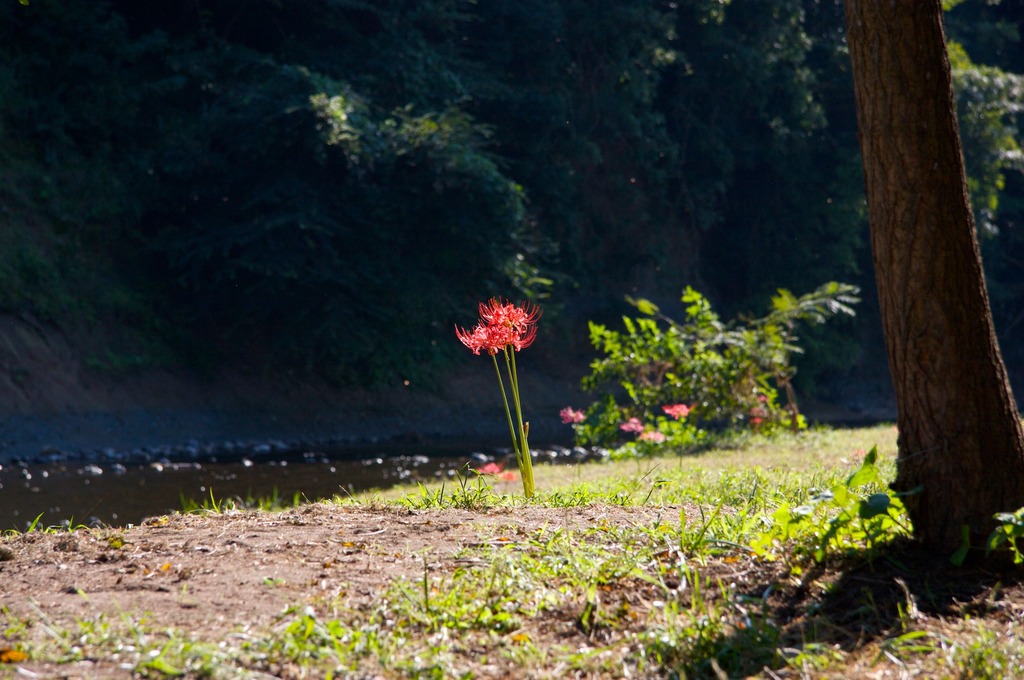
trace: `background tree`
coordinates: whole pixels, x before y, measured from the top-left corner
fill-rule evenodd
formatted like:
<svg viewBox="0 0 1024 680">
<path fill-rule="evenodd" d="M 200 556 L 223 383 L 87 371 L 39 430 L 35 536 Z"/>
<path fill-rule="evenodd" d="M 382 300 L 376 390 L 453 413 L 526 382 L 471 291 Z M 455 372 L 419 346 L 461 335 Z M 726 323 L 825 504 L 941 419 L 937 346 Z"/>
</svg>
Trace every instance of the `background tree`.
<svg viewBox="0 0 1024 680">
<path fill-rule="evenodd" d="M 939 0 L 903 3 L 880 0 L 847 0 L 846 15 L 871 228 L 872 245 L 884 332 L 897 399 L 899 436 L 898 472 L 893 489 L 910 494 L 905 500 L 918 540 L 941 551 L 956 548 L 966 527 L 974 538 L 987 536 L 993 525 L 992 514 L 1024 506 L 1024 437 L 994 332 L 964 169 Z"/>
<path fill-rule="evenodd" d="M 860 315 L 806 331 L 795 381 L 821 398 L 867 408 L 888 397 L 884 347 L 873 288 L 842 0 L 625 0 L 597 5 L 583 0 L 316 0 L 289 4 L 274 0 L 149 0 L 33 0 L 0 4 L 0 310 L 44 317 L 83 343 L 92 363 L 106 368 L 180 364 L 292 370 L 341 382 L 390 383 L 437 373 L 456 352 L 447 329 L 478 300 L 495 294 L 544 300 L 546 332 L 587 356 L 586 321 L 612 322 L 628 310 L 622 294 L 650 298 L 678 318 L 680 288 L 693 284 L 728 318 L 763 308 L 778 289 L 807 290 L 830 278 L 854 283 L 866 292 Z M 954 67 L 968 175 L 983 236 L 990 296 L 1007 363 L 1024 377 L 1024 351 L 1004 342 L 1024 325 L 1024 176 L 1015 142 L 1024 126 L 1020 2 L 967 0 L 948 13 L 952 35 L 963 45 Z"/>
</svg>

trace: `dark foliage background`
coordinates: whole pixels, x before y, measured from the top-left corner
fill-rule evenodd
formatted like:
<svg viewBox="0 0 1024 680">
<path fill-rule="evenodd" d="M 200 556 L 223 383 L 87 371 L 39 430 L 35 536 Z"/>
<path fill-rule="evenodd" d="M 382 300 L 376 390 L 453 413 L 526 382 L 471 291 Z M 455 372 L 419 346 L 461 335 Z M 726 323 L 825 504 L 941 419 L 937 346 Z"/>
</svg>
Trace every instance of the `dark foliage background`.
<svg viewBox="0 0 1024 680">
<path fill-rule="evenodd" d="M 339 383 L 392 383 L 442 367 L 455 350 L 451 324 L 472 322 L 477 300 L 496 295 L 542 302 L 549 343 L 579 353 L 587 318 L 614 322 L 625 294 L 642 295 L 670 307 L 686 284 L 702 290 L 725 316 L 761 308 L 779 286 L 803 293 L 830 279 L 860 284 L 866 301 L 857 319 L 806 334 L 801 386 L 825 394 L 853 371 L 885 370 L 873 298 L 852 90 L 839 0 L 624 0 L 596 5 L 585 0 L 361 0 L 29 1 L 1 0 L 0 22 L 0 309 L 46 317 L 72 332 L 103 328 L 91 350 L 96 364 L 114 370 L 163 363 L 213 366 L 226 362 L 312 372 Z M 1022 377 L 1024 314 L 1024 185 L 1019 141 L 1023 95 L 1020 39 L 1024 2 L 967 0 L 948 12 L 965 148 L 998 328 L 1011 371 Z"/>
</svg>

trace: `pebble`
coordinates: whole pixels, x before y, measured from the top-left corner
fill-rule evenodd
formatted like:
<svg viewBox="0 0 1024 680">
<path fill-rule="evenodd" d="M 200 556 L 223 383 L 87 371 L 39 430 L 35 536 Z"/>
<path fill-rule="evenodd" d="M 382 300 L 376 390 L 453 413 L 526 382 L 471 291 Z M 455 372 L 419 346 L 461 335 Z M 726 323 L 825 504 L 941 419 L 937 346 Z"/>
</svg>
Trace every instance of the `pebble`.
<svg viewBox="0 0 1024 680">
<path fill-rule="evenodd" d="M 145 446 L 122 450 L 111 447 L 70 451 L 51 445 L 41 446 L 38 455 L 4 461 L 8 465 L 33 466 L 41 464 L 53 465 L 78 461 L 86 464 L 78 472 L 89 477 L 102 474 L 105 466 L 113 474 L 124 474 L 131 465 L 147 465 L 158 471 L 169 467 L 175 462 L 237 462 L 248 467 L 256 464 L 260 457 L 274 456 L 276 465 L 285 465 L 289 461 L 328 462 L 337 458 L 358 459 L 365 465 L 382 465 L 386 460 L 401 458 L 403 466 L 414 467 L 428 464 L 432 457 L 419 453 L 402 456 L 379 453 L 366 455 L 366 448 L 381 446 L 390 451 L 428 449 L 434 441 L 450 455 L 451 446 L 439 432 L 435 437 L 420 435 L 411 443 L 407 434 L 388 438 L 369 436 L 339 435 L 322 439 L 270 439 L 263 441 L 228 440 L 219 442 L 202 442 L 193 438 L 180 445 Z M 531 451 L 534 458 L 544 462 L 567 463 L 607 459 L 611 454 L 603 448 L 553 445 Z M 508 458 L 513 454 L 508 446 L 473 451 L 468 456 L 474 466 Z"/>
</svg>

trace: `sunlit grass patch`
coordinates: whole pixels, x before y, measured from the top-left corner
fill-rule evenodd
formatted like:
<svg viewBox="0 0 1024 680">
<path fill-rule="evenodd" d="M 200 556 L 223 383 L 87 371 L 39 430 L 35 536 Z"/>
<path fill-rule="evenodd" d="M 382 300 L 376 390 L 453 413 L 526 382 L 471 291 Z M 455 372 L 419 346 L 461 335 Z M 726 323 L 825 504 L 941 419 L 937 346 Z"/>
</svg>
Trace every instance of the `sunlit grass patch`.
<svg viewBox="0 0 1024 680">
<path fill-rule="evenodd" d="M 102 614 L 82 618 L 69 627 L 53 623 L 40 609 L 32 619 L 16 618 L 7 608 L 0 612 L 3 618 L 5 639 L 18 645 L 26 661 L 61 666 L 83 662 L 94 665 L 97 674 L 128 673 L 136 677 L 215 677 L 225 666 L 233 664 L 231 649 L 213 641 L 203 640 L 179 630 L 155 625 L 142 613 L 127 613 L 113 617 Z"/>
<path fill-rule="evenodd" d="M 700 453 L 667 454 L 630 460 L 591 462 L 566 465 L 538 465 L 535 474 L 538 493 L 544 492 L 542 503 L 578 504 L 599 500 L 592 494 L 602 494 L 612 488 L 631 505 L 648 498 L 649 485 L 656 485 L 671 494 L 674 484 L 687 472 L 706 475 L 720 471 L 759 468 L 781 474 L 840 474 L 857 468 L 868 451 L 877 446 L 879 453 L 879 465 L 887 474 L 892 470 L 896 447 L 896 432 L 892 425 L 880 425 L 875 427 L 848 429 L 814 428 L 796 435 L 779 433 L 770 437 L 751 433 L 738 436 Z M 411 495 L 426 497 L 436 496 L 443 487 L 448 498 L 468 481 L 475 485 L 478 474 L 465 469 L 454 479 L 423 482 L 412 492 L 407 484 L 360 493 L 347 497 L 346 501 L 378 503 L 397 501 Z M 495 482 L 485 475 L 480 481 L 490 483 L 498 496 L 515 492 L 515 484 Z M 464 498 L 468 500 L 479 491 L 474 486 Z"/>
</svg>

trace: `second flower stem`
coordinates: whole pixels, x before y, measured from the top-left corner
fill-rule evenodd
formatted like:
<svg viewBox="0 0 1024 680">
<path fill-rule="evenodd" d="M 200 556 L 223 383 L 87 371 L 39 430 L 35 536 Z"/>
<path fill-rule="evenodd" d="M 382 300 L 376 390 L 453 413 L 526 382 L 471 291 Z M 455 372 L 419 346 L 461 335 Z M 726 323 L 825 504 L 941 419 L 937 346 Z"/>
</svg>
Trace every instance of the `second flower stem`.
<svg viewBox="0 0 1024 680">
<path fill-rule="evenodd" d="M 505 353 L 506 365 L 509 373 L 511 386 L 519 431 L 519 446 L 518 454 L 520 470 L 523 478 L 524 492 L 527 497 L 532 497 L 534 493 L 534 484 L 532 466 L 532 458 L 528 442 L 528 424 L 524 424 L 518 385 L 518 378 L 515 361 L 515 352 L 506 346 Z"/>
<path fill-rule="evenodd" d="M 508 350 L 505 350 L 505 356 L 519 429 L 518 438 L 512 416 L 504 383 L 497 360 L 496 355 L 492 355 L 505 409 L 511 437 L 523 483 L 525 496 L 530 499 L 534 494 L 534 486 L 532 468 L 532 460 L 527 442 L 526 429 L 523 424 L 514 364 L 514 357 L 510 362 Z"/>
</svg>

